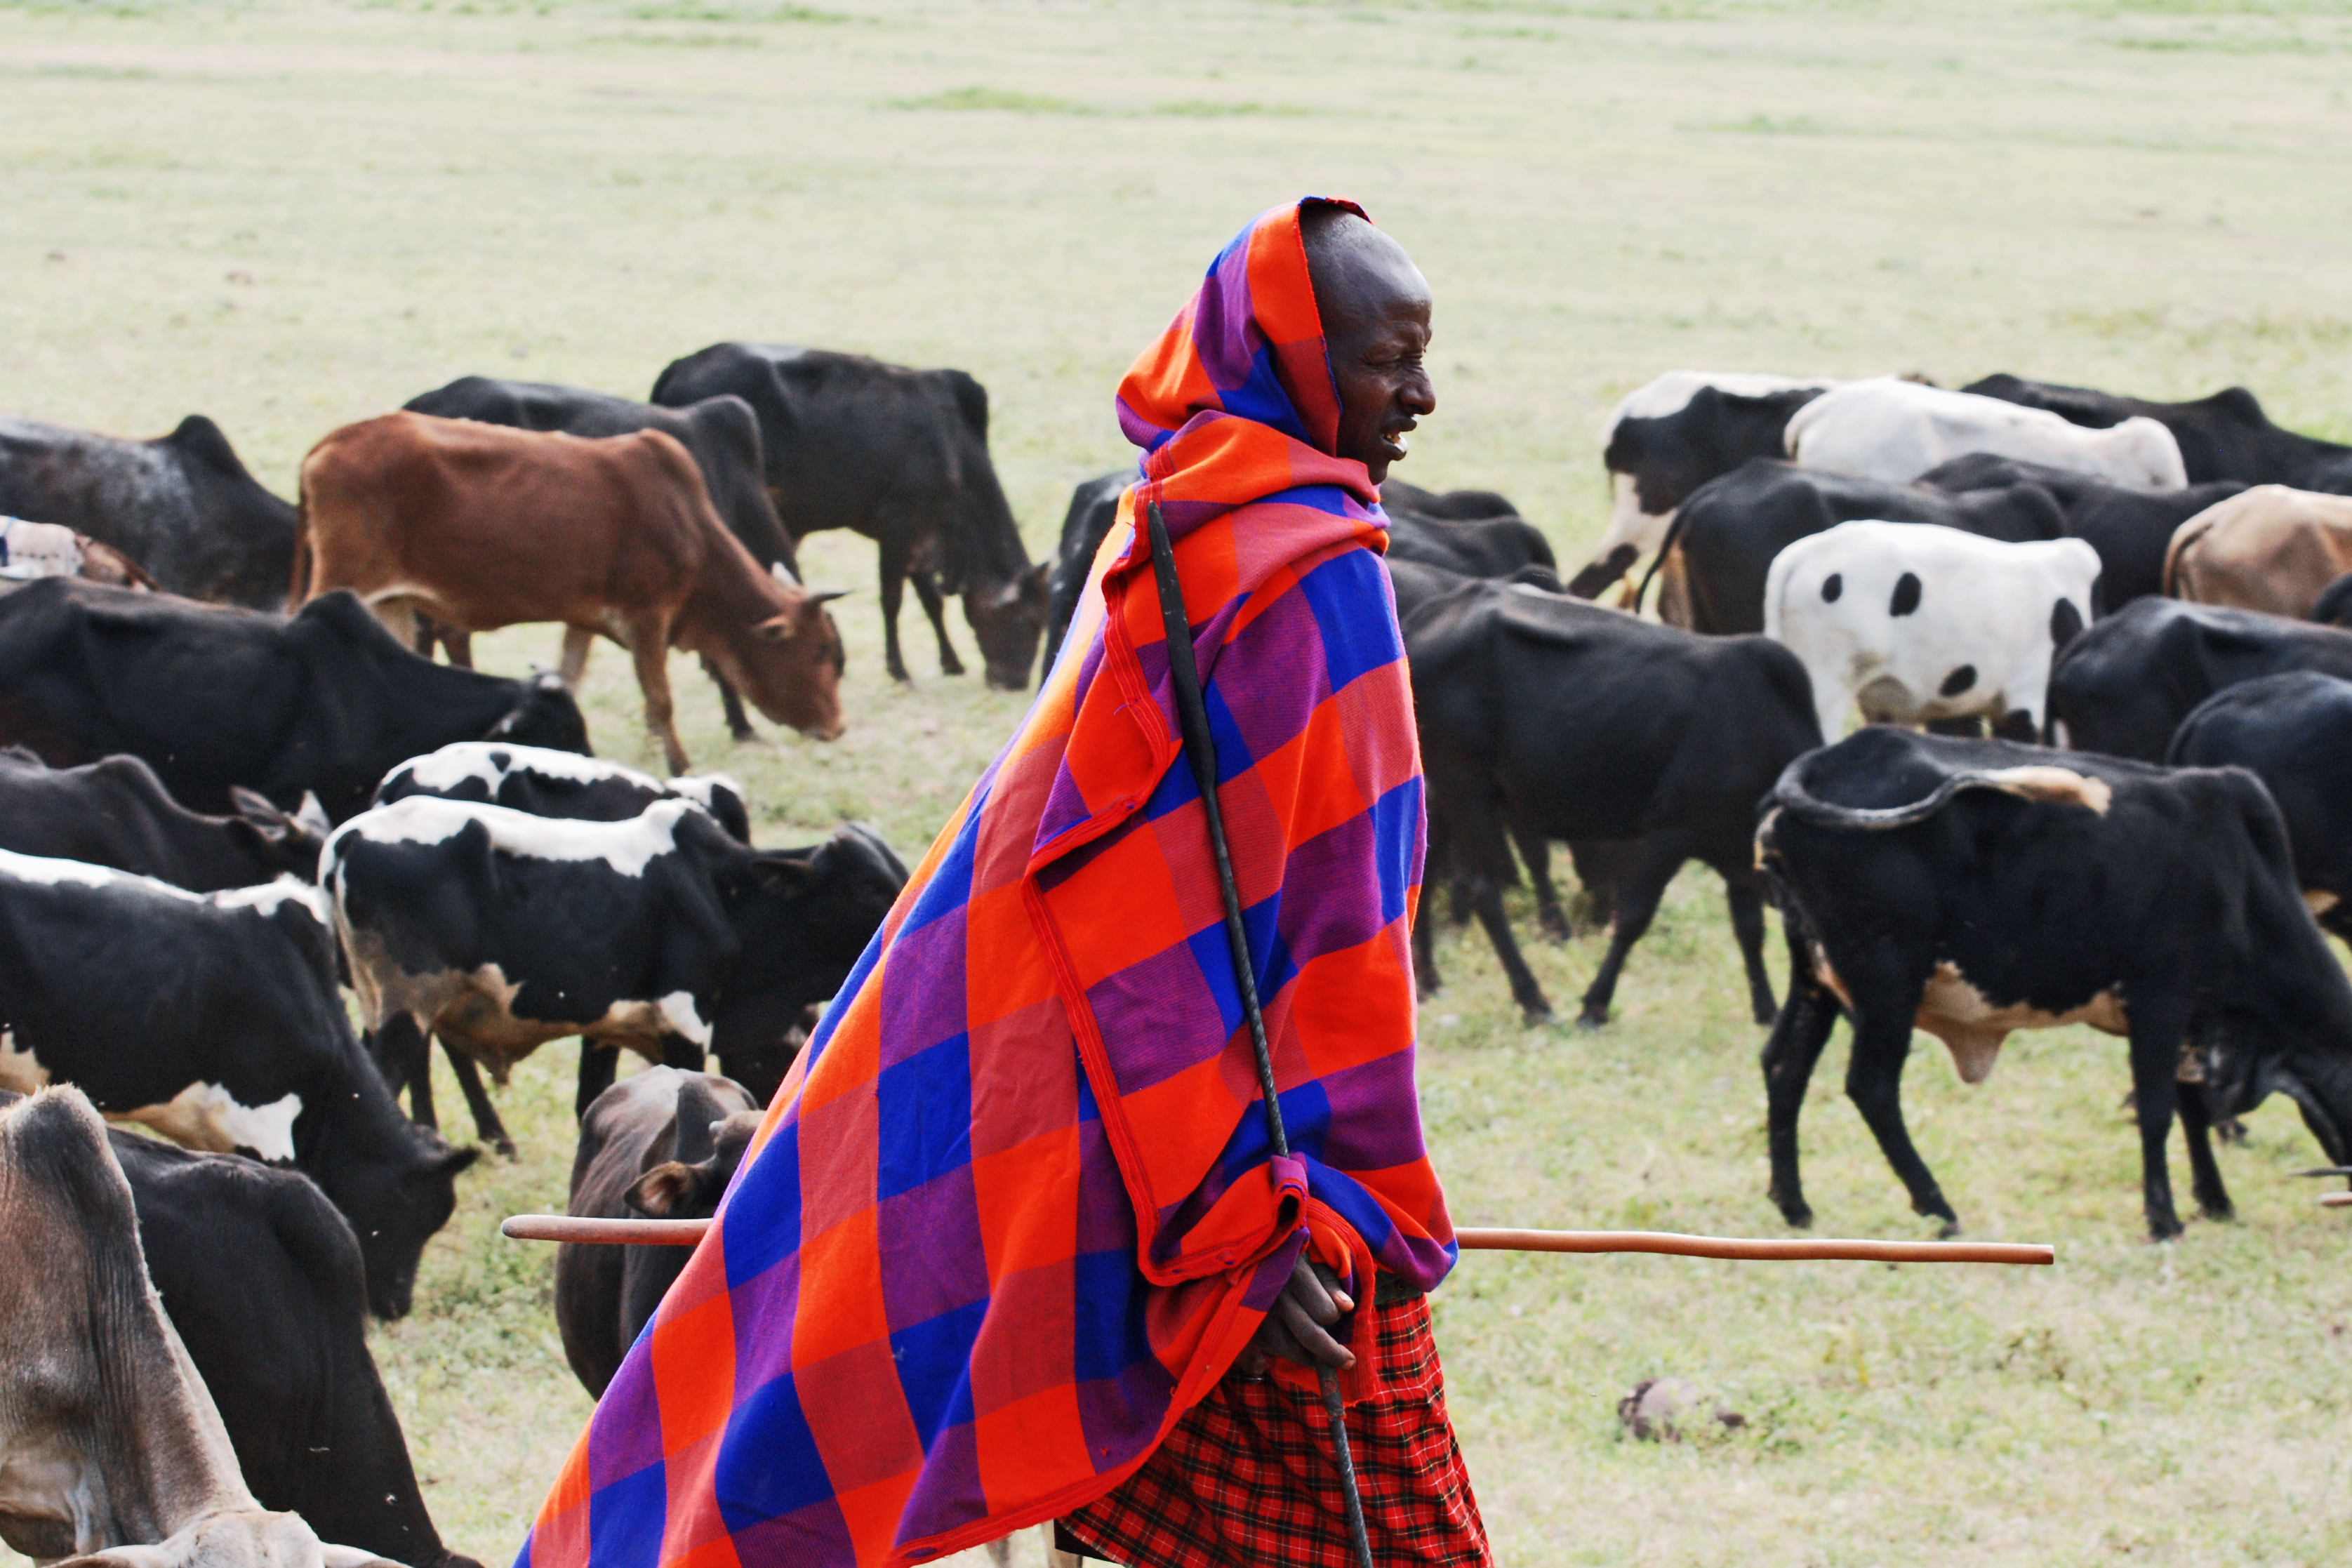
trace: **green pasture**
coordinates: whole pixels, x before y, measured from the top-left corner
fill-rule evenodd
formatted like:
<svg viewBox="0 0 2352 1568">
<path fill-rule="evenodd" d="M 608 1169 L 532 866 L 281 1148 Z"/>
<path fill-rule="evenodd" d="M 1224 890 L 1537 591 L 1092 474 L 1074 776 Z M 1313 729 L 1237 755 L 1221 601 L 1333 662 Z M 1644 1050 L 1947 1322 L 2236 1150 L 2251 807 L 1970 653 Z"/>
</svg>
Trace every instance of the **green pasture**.
<svg viewBox="0 0 2352 1568">
<path fill-rule="evenodd" d="M 1731 0 L 1130 4 L 1092 0 L 185 5 L 0 0 L 0 409 L 142 436 L 205 411 L 281 494 L 320 435 L 467 372 L 557 380 L 641 396 L 668 359 L 729 336 L 800 342 L 971 370 L 992 393 L 994 453 L 1034 552 L 1050 548 L 1072 482 L 1125 460 L 1108 401 L 1118 376 L 1250 214 L 1305 189 L 1355 195 L 1416 254 L 1435 289 L 1439 402 L 1402 475 L 1424 485 L 1499 488 L 1579 561 L 1605 512 L 1597 426 L 1616 396 L 1669 367 L 1925 373 L 1950 385 L 1998 369 L 2167 397 L 2246 383 L 2285 424 L 2352 440 L 2352 5 L 2332 0 L 1743 4 Z M 2156 1248 L 2143 1241 L 2121 1045 L 2070 1030 L 2016 1037 L 1990 1083 L 1966 1090 L 1927 1037 L 1906 1089 L 1915 1133 L 1972 1236 L 2055 1241 L 2060 1267 L 2035 1271 L 1474 1256 L 1436 1300 L 1455 1417 L 1505 1564 L 2340 1564 L 2352 1553 L 2352 1234 L 2285 1175 L 2316 1152 L 2289 1107 L 2266 1106 L 2223 1162 L 2242 1216 Z M 1632 961 L 1607 1030 L 1522 1027 L 1480 935 L 1441 940 L 1448 988 L 1423 1010 L 1423 1109 L 1458 1221 L 1771 1234 L 1757 1049 L 1717 888 L 1695 871 Z M 522 1156 L 467 1173 L 458 1216 L 427 1253 L 415 1314 L 373 1339 L 439 1525 L 456 1548 L 503 1564 L 589 1408 L 556 1344 L 547 1251 L 499 1241 L 499 1215 L 561 1205 L 572 1145 L 570 1046 L 528 1062 L 502 1100 Z M 804 842 L 847 816 L 875 821 L 912 859 L 1019 716 L 1021 699 L 941 679 L 909 598 L 910 690 L 883 680 L 870 545 L 823 535 L 805 552 L 812 579 L 860 591 L 835 607 L 851 648 L 844 739 L 730 744 L 708 684 L 680 660 L 681 731 L 697 761 L 746 781 L 767 843 Z M 1839 1089 L 1845 1048 L 1832 1045 L 1807 1122 L 1809 1191 L 1826 1235 L 1927 1235 Z M 1676 1445 L 1622 1439 L 1613 1405 L 1642 1377 L 1685 1376 L 1746 1419 Z M 604 650 L 585 694 L 599 752 L 650 765 L 625 658 Z M 1599 959 L 1598 941 L 1542 944 L 1530 956 L 1564 1016 Z M 557 635 L 530 626 L 478 642 L 493 668 L 555 659 Z M 445 1126 L 467 1127 L 445 1074 Z"/>
</svg>

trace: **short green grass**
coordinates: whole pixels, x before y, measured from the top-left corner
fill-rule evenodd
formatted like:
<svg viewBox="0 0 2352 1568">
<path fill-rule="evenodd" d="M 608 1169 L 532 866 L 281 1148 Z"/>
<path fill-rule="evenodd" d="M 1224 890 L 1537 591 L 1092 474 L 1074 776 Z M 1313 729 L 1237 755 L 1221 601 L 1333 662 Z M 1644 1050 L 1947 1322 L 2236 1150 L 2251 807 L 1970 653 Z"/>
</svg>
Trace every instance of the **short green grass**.
<svg viewBox="0 0 2352 1568">
<path fill-rule="evenodd" d="M 992 392 L 994 451 L 1034 552 L 1050 545 L 1071 483 L 1123 461 L 1109 391 L 1248 214 L 1305 188 L 1357 195 L 1416 252 L 1437 291 L 1440 408 L 1402 473 L 1420 483 L 1500 488 L 1578 559 L 1603 515 L 1596 422 L 1625 389 L 1678 364 L 1851 374 L 1920 369 L 1950 384 L 1999 368 L 2167 396 L 2245 381 L 2289 424 L 2352 439 L 2352 8 L 2341 3 L 2000 0 L 1971 5 L 1642 0 L 1133 4 L 1118 0 L 268 4 L 0 2 L 0 323 L 10 411 L 143 435 L 205 410 L 281 492 L 310 441 L 462 373 L 509 374 L 641 395 L 667 359 L 726 336 L 804 342 L 973 370 Z M 1906 1085 L 1916 1133 L 1973 1235 L 2053 1240 L 2063 1262 L 2046 1272 L 1474 1256 L 1437 1300 L 1454 1411 L 1501 1560 L 1509 1564 L 2321 1563 L 2352 1553 L 2352 1295 L 2344 1225 L 2285 1176 L 2315 1152 L 2290 1110 L 2268 1106 L 2223 1160 L 2244 1216 L 2158 1249 L 2142 1242 L 2120 1047 L 2074 1030 L 2016 1038 L 1990 1083 L 1966 1090 L 1930 1047 Z M 1756 1047 L 1717 889 L 1697 872 L 1677 885 L 1600 1034 L 1521 1027 L 1480 936 L 1442 939 L 1448 988 L 1424 1009 L 1423 1110 L 1460 1221 L 1769 1233 Z M 486 1562 L 508 1559 L 588 1407 L 556 1347 L 546 1251 L 498 1240 L 499 1215 L 561 1205 L 571 1142 L 568 1046 L 528 1062 L 502 1099 L 522 1157 L 468 1173 L 458 1216 L 427 1253 L 415 1313 L 373 1340 L 444 1533 Z M 814 579 L 846 587 L 848 735 L 731 746 L 689 660 L 676 666 L 688 749 L 751 786 L 766 842 L 802 842 L 856 816 L 917 853 L 1022 711 L 1021 700 L 941 678 L 909 605 L 910 691 L 882 680 L 870 546 L 828 536 L 806 552 Z M 1833 1044 L 1807 1121 L 1810 1189 L 1826 1234 L 1924 1235 L 1850 1107 Z M 1748 1417 L 1738 1433 L 1671 1447 L 1622 1441 L 1612 1406 L 1643 1376 L 1684 1375 Z M 624 659 L 603 651 L 586 696 L 599 750 L 649 764 Z M 1556 1004 L 1573 1000 L 1599 958 L 1593 938 L 1528 950 Z M 481 640 L 494 668 L 554 660 L 555 634 L 526 627 Z"/>
</svg>

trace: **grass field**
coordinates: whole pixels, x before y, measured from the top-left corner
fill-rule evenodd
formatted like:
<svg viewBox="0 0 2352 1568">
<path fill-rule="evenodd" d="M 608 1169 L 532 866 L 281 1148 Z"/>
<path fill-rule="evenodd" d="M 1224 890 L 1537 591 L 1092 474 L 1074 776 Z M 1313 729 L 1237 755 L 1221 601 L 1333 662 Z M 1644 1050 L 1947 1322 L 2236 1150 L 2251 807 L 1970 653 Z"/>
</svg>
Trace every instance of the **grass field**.
<svg viewBox="0 0 2352 1568">
<path fill-rule="evenodd" d="M 280 492 L 318 436 L 467 372 L 564 381 L 640 396 L 668 359 L 727 336 L 802 342 L 971 369 L 992 392 L 994 451 L 1034 552 L 1050 545 L 1071 483 L 1123 461 L 1109 391 L 1225 237 L 1256 209 L 1306 188 L 1355 194 L 1414 251 L 1436 289 L 1440 404 L 1402 476 L 1506 490 L 1575 559 L 1600 531 L 1597 422 L 1623 390 L 1675 365 L 1850 374 L 1916 369 L 1950 384 L 1998 369 L 2171 397 L 2243 381 L 2287 424 L 2352 440 L 2352 5 L 2272 0 L 1927 5 L 1465 0 L 1452 4 L 756 3 L 0 4 L 0 407 L 143 435 L 204 410 Z M 2244 1217 L 2157 1248 L 2143 1242 L 2121 1046 L 2072 1030 L 2016 1038 L 1992 1081 L 1970 1091 L 1925 1049 L 1906 1088 L 1915 1132 L 1972 1235 L 2056 1241 L 2057 1269 L 2015 1271 L 1474 1257 L 1437 1299 L 1454 1409 L 1501 1561 L 1510 1564 L 2320 1564 L 2352 1556 L 2352 1234 L 2284 1175 L 2315 1152 L 2290 1108 L 2267 1106 L 2223 1162 Z M 1779 1233 L 1765 1187 L 1762 1092 L 1719 892 L 1694 873 L 1635 954 L 1605 1032 L 1521 1028 L 1482 938 L 1441 944 L 1450 987 L 1423 1012 L 1423 1110 L 1459 1221 Z M 572 1143 L 568 1046 L 530 1061 L 504 1097 L 522 1158 L 467 1174 L 458 1217 L 427 1253 L 415 1314 L 373 1338 L 438 1521 L 458 1550 L 505 1562 L 588 1408 L 555 1343 L 546 1252 L 499 1241 L 498 1215 L 560 1205 Z M 729 745 L 707 685 L 677 667 L 688 749 L 751 786 L 766 842 L 804 842 L 845 816 L 876 821 L 912 858 L 1020 714 L 1021 700 L 935 677 L 926 637 L 910 637 L 911 691 L 882 680 L 870 545 L 823 536 L 805 552 L 813 579 L 863 591 L 836 607 L 852 650 L 844 740 Z M 1849 1106 L 1834 1044 L 1807 1121 L 1810 1191 L 1826 1234 L 1925 1235 Z M 1666 1447 L 1621 1440 L 1612 1406 L 1638 1378 L 1687 1376 L 1748 1418 L 1737 1433 Z M 600 752 L 650 763 L 624 659 L 604 650 L 586 694 Z M 1556 1003 L 1578 994 L 1600 955 L 1593 940 L 1529 951 Z M 524 627 L 480 642 L 494 668 L 554 659 L 553 631 Z"/>
</svg>

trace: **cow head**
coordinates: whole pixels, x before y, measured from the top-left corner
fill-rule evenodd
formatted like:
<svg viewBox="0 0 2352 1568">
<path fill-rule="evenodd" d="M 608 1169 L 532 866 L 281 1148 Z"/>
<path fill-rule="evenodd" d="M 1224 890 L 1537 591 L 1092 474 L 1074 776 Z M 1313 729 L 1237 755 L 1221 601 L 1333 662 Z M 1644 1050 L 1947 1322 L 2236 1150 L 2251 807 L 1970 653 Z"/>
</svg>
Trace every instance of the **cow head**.
<svg viewBox="0 0 2352 1568">
<path fill-rule="evenodd" d="M 583 717 L 572 692 L 556 673 L 540 672 L 517 684 L 520 689 L 518 704 L 493 726 L 484 738 L 592 756 Z"/>
<path fill-rule="evenodd" d="M 314 793 L 306 792 L 300 810 L 291 815 L 281 810 L 264 795 L 235 784 L 228 791 L 236 815 L 229 822 L 231 836 L 273 876 L 289 872 L 306 880 L 315 880 L 321 850 L 331 826 Z"/>
<path fill-rule="evenodd" d="M 2282 1050 L 2278 1037 L 2268 1033 L 2217 1026 L 2203 1032 L 2194 1058 L 2203 1079 L 2201 1086 L 2183 1084 L 2183 1092 L 2203 1094 L 2210 1115 L 2215 1120 L 2245 1115 L 2275 1091 L 2293 1100 L 2331 1164 L 2352 1163 L 2352 1041 L 2321 1042 L 2288 1035 Z"/>
<path fill-rule="evenodd" d="M 837 687 L 845 664 L 840 632 L 824 605 L 843 595 L 840 591 L 811 591 L 762 574 L 762 605 L 772 612 L 763 618 L 728 632 L 708 651 L 721 673 L 770 720 L 824 741 L 837 738 L 844 727 Z"/>
<path fill-rule="evenodd" d="M 980 646 L 985 662 L 987 685 L 998 689 L 1024 690 L 1045 626 L 1053 563 L 1049 561 L 1024 570 L 1008 581 L 992 586 L 972 585 L 963 595 L 965 616 Z"/>
<path fill-rule="evenodd" d="M 340 1173 L 332 1198 L 352 1220 L 361 1246 L 370 1310 L 387 1321 L 405 1316 L 412 1306 L 415 1281 L 424 1247 L 455 1211 L 455 1177 L 479 1158 L 478 1147 L 453 1148 L 432 1130 L 403 1126 L 391 1158 L 365 1161 Z"/>
<path fill-rule="evenodd" d="M 624 1200 L 635 1211 L 656 1218 L 694 1218 L 712 1215 L 764 1116 L 756 1110 L 729 1110 L 710 1091 L 705 1079 L 690 1076 L 680 1086 L 671 1160 L 654 1166 L 627 1189 Z"/>
</svg>

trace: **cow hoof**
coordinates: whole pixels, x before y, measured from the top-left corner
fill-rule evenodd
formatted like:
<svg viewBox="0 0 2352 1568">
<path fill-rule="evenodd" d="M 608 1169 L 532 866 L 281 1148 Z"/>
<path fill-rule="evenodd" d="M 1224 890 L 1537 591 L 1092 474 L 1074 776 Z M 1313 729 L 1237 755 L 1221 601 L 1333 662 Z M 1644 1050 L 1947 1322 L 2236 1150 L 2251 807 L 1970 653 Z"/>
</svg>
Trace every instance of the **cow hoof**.
<svg viewBox="0 0 2352 1568">
<path fill-rule="evenodd" d="M 738 744 L 751 743 L 758 740 L 757 732 L 747 725 L 741 728 L 730 730 L 730 739 Z"/>
<path fill-rule="evenodd" d="M 1937 1240 L 1948 1240 L 1958 1237 L 1962 1229 L 1956 1218 L 1947 1217 L 1938 1225 L 1937 1231 Z"/>
<path fill-rule="evenodd" d="M 1548 1006 L 1539 1005 L 1522 1008 L 1524 1024 L 1531 1027 L 1547 1026 L 1555 1021 L 1555 1016 Z"/>
<path fill-rule="evenodd" d="M 1540 926 L 1549 938 L 1556 942 L 1565 943 L 1573 941 L 1574 931 L 1565 914 L 1555 905 L 1540 910 L 1538 918 Z"/>
<path fill-rule="evenodd" d="M 501 1136 L 493 1141 L 493 1147 L 499 1155 L 509 1162 L 516 1162 L 519 1157 L 517 1147 L 510 1138 Z"/>
<path fill-rule="evenodd" d="M 2200 1213 L 2206 1220 L 2229 1224 L 2236 1220 L 2233 1205 L 2225 1198 L 2218 1202 L 2205 1202 L 2200 1199 Z"/>
<path fill-rule="evenodd" d="M 1606 1012 L 1588 1009 L 1580 1014 L 1577 1022 L 1578 1029 L 1587 1032 L 1597 1031 L 1606 1026 L 1610 1018 Z"/>
<path fill-rule="evenodd" d="M 1781 1202 L 1776 1195 L 1773 1200 L 1781 1212 L 1785 1223 L 1793 1229 L 1811 1229 L 1814 1219 L 1813 1211 L 1801 1200 L 1792 1205 Z"/>
<path fill-rule="evenodd" d="M 1753 1010 L 1755 1023 L 1761 1026 L 1769 1027 L 1776 1026 L 1779 1018 L 1779 1010 L 1777 1006 L 1758 1005 Z"/>
</svg>

